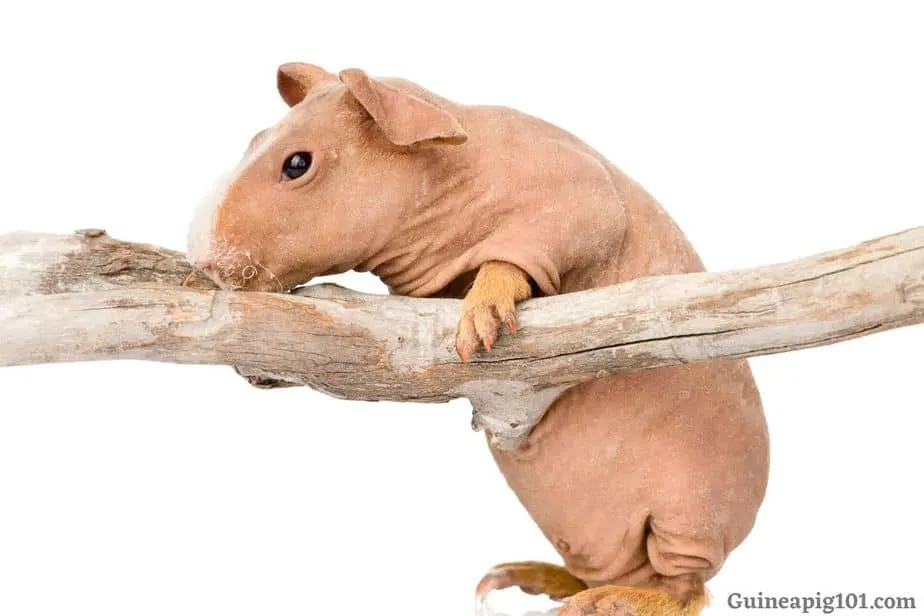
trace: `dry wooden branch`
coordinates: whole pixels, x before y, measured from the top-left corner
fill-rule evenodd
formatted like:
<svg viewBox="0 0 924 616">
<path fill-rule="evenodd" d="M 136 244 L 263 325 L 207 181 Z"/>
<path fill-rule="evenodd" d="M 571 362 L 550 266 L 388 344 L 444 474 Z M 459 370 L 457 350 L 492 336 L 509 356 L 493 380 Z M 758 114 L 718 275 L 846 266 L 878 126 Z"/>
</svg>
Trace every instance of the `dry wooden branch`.
<svg viewBox="0 0 924 616">
<path fill-rule="evenodd" d="M 22 233 L 0 236 L 0 366 L 110 359 L 132 359 L 234 366 L 256 386 L 305 385 L 338 397 L 360 400 L 441 401 L 467 396 L 475 409 L 473 425 L 490 428 L 499 447 L 516 447 L 538 420 L 551 400 L 572 384 L 617 372 L 727 357 L 748 357 L 822 345 L 924 321 L 924 230 L 924 226 L 849 248 L 783 264 L 747 270 L 646 278 L 608 288 L 524 302 L 519 311 L 520 334 L 503 338 L 492 352 L 464 365 L 455 354 L 453 341 L 460 301 L 357 294 L 332 285 L 311 286 L 297 295 L 222 292 L 190 270 L 180 253 L 151 246 L 116 241 L 98 230 L 85 230 L 69 236 Z"/>
</svg>

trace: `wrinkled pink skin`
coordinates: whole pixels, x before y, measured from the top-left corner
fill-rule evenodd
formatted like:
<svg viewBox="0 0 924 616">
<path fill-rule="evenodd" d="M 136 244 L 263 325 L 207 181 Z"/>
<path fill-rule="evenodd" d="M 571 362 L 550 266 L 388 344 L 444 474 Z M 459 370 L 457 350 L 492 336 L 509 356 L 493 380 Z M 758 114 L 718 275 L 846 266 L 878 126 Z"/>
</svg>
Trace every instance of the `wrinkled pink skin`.
<svg viewBox="0 0 924 616">
<path fill-rule="evenodd" d="M 566 293 L 649 275 L 702 271 L 703 263 L 676 224 L 644 189 L 576 137 L 540 120 L 506 108 L 457 105 L 400 79 L 374 80 L 354 69 L 335 76 L 309 64 L 281 66 L 278 87 L 292 109 L 275 127 L 256 136 L 237 174 L 192 226 L 189 255 L 227 289 L 284 290 L 320 274 L 366 269 L 380 276 L 394 293 L 413 296 L 456 295 L 479 265 L 490 260 L 508 261 L 525 270 L 543 294 Z M 758 392 L 745 361 L 719 361 L 624 374 L 575 386 L 557 398 L 521 450 L 491 452 L 512 489 L 575 576 L 592 586 L 607 584 L 659 587 L 678 597 L 713 576 L 750 531 L 766 488 L 768 468 L 767 432 Z M 297 150 L 315 154 L 309 178 L 292 182 L 279 181 L 284 159 Z"/>
</svg>

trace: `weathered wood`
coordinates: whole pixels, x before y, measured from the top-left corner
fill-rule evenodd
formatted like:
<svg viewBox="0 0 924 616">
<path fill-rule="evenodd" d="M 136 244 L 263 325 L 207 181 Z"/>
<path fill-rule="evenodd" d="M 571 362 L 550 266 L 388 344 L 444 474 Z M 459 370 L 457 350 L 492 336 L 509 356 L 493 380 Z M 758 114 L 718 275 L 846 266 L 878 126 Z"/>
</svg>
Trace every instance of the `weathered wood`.
<svg viewBox="0 0 924 616">
<path fill-rule="evenodd" d="M 463 364 L 454 351 L 454 333 L 461 301 L 358 294 L 329 284 L 310 287 L 294 295 L 221 291 L 191 269 L 179 252 L 116 240 L 95 229 L 68 236 L 21 233 L 0 236 L 0 366 L 110 359 L 138 359 L 183 363 L 232 365 L 256 386 L 305 385 L 337 397 L 360 400 L 439 401 L 468 396 L 475 409 L 473 425 L 490 428 L 499 447 L 516 447 L 540 418 L 551 400 L 570 385 L 617 372 L 720 358 L 756 356 L 818 346 L 924 321 L 924 226 L 841 250 L 778 265 L 736 271 L 653 277 L 576 294 L 526 301 L 519 308 L 520 334 L 502 337 L 494 350 Z"/>
</svg>

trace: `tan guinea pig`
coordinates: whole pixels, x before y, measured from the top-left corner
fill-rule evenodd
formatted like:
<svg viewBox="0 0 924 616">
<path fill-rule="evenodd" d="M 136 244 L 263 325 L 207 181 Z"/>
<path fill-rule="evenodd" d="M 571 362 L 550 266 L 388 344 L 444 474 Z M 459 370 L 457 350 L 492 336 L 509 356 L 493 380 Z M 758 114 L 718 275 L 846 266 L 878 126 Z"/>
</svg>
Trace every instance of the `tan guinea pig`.
<svg viewBox="0 0 924 616">
<path fill-rule="evenodd" d="M 645 190 L 587 145 L 562 129 L 509 108 L 455 104 L 403 79 L 376 79 L 355 68 L 333 75 L 315 65 L 286 63 L 278 71 L 278 91 L 291 110 L 273 127 L 258 133 L 225 186 L 198 212 L 190 228 L 188 257 L 225 289 L 283 291 L 319 275 L 355 270 L 378 274 L 394 294 L 465 297 L 456 345 L 463 359 L 494 342 L 503 324 L 515 327 L 515 303 L 532 295 L 566 293 L 652 275 L 702 271 L 702 262 L 677 225 Z M 746 362 L 737 360 L 670 367 L 613 376 L 573 387 L 559 396 L 519 450 L 490 450 L 511 488 L 564 560 L 564 567 L 527 561 L 503 564 L 490 571 L 478 586 L 478 595 L 509 585 L 567 600 L 564 613 L 629 614 L 696 614 L 705 603 L 704 585 L 751 529 L 765 491 L 768 468 L 767 432 L 759 395 Z"/>
</svg>

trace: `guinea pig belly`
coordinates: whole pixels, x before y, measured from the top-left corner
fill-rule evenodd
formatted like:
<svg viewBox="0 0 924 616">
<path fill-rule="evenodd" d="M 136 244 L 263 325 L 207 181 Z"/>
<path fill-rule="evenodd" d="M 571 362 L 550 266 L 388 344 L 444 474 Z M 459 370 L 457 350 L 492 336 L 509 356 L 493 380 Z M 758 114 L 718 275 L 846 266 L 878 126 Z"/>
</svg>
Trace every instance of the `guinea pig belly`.
<svg viewBox="0 0 924 616">
<path fill-rule="evenodd" d="M 750 530 L 765 490 L 768 463 L 766 425 L 750 372 L 745 362 L 735 361 L 670 367 L 624 374 L 575 386 L 557 399 L 520 449 L 514 451 L 490 450 L 506 480 L 535 522 L 561 555 L 570 572 L 591 585 L 611 583 L 644 584 L 637 576 L 678 575 L 695 571 L 709 579 L 720 568 L 729 550 L 738 545 Z"/>
</svg>

